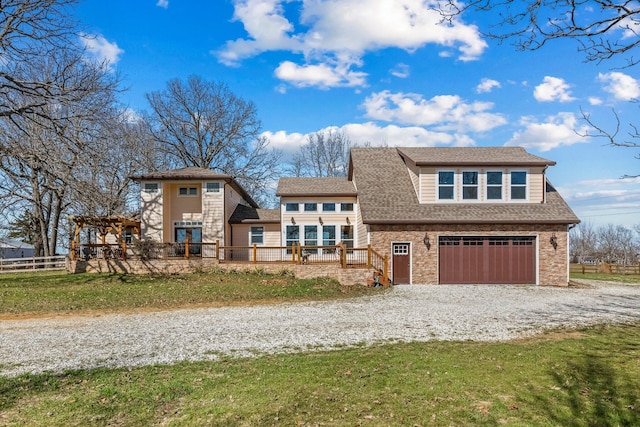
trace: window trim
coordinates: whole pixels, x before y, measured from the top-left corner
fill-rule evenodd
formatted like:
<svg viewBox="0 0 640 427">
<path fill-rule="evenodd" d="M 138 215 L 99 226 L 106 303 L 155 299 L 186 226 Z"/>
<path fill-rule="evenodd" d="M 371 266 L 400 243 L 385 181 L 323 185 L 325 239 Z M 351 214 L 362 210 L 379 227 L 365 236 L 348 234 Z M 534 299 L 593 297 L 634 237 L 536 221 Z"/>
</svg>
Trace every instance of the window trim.
<svg viewBox="0 0 640 427">
<path fill-rule="evenodd" d="M 179 186 L 178 189 L 177 196 L 180 197 L 197 197 L 199 196 L 198 187 L 196 186 Z M 182 189 L 186 190 L 186 194 L 181 194 Z M 191 190 L 195 190 L 195 194 L 191 194 Z"/>
<path fill-rule="evenodd" d="M 322 212 L 336 212 L 336 203 L 334 202 L 323 202 L 322 205 Z M 324 208 L 328 205 L 332 205 L 333 207 L 333 209 L 326 209 Z"/>
<path fill-rule="evenodd" d="M 525 169 L 514 169 L 509 171 L 509 191 L 508 195 L 509 201 L 519 203 L 524 202 L 528 202 L 530 197 L 529 190 L 530 192 L 530 184 L 529 179 L 530 175 L 530 171 Z M 524 198 L 513 198 L 513 191 L 514 187 L 512 174 L 517 172 L 525 173 L 525 183 L 515 185 L 516 188 L 524 188 Z"/>
<path fill-rule="evenodd" d="M 250 227 L 249 236 L 249 244 L 252 245 L 260 246 L 264 245 L 264 226 L 252 226 Z M 259 236 L 260 238 L 260 242 L 254 242 L 254 237 L 258 237 Z M 259 229 L 261 231 L 258 233 L 253 231 Z"/>
<path fill-rule="evenodd" d="M 457 177 L 458 175 L 457 171 L 452 169 L 444 169 L 440 170 L 437 170 L 435 175 L 436 187 L 436 201 L 441 202 L 449 203 L 457 201 L 456 191 L 458 179 Z M 453 184 L 440 184 L 440 173 L 453 173 Z M 452 198 L 440 198 L 440 190 L 441 186 L 452 189 Z"/>
<path fill-rule="evenodd" d="M 306 212 L 318 212 L 318 203 L 314 202 L 306 202 L 304 203 L 303 204 L 303 211 Z M 309 210 L 308 208 L 309 206 Z"/>
<path fill-rule="evenodd" d="M 145 182 L 142 186 L 142 192 L 147 193 L 159 193 L 160 189 L 160 184 L 157 182 Z M 156 186 L 155 187 L 155 188 L 152 187 Z"/>
<path fill-rule="evenodd" d="M 505 201 L 505 178 L 506 174 L 504 170 L 485 170 L 484 175 L 484 201 L 491 203 L 496 202 Z M 490 173 L 501 173 L 501 181 L 500 185 L 494 184 L 489 184 L 488 175 Z M 500 186 L 500 198 L 495 198 L 489 199 L 489 188 L 496 188 Z"/>
<path fill-rule="evenodd" d="M 355 203 L 353 202 L 341 202 L 340 205 L 340 212 L 354 212 L 355 210 Z M 351 205 L 351 209 L 345 209 L 345 205 Z"/>
<path fill-rule="evenodd" d="M 476 169 L 464 169 L 459 171 L 460 177 L 460 190 L 461 201 L 466 203 L 471 202 L 476 202 L 480 201 L 481 194 L 480 187 L 480 171 Z M 476 183 L 474 184 L 464 184 L 465 173 L 475 173 Z M 475 198 L 465 198 L 465 188 L 475 188 L 476 191 Z M 455 183 L 455 177 L 454 180 Z"/>
<path fill-rule="evenodd" d="M 296 202 L 286 202 L 284 211 L 287 212 L 300 212 L 300 203 Z M 295 209 L 292 208 L 295 206 Z M 291 206 L 291 210 L 290 208 Z"/>
<path fill-rule="evenodd" d="M 205 185 L 205 192 L 208 193 L 220 193 L 221 191 L 221 187 L 222 187 L 220 182 L 206 182 Z"/>
</svg>

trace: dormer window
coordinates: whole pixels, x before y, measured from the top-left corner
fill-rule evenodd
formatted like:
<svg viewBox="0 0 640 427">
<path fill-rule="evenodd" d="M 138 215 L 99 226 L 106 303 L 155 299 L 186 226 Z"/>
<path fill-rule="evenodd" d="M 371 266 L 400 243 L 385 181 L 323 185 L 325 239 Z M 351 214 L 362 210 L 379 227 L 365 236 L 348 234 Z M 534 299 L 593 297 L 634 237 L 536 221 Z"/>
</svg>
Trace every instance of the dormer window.
<svg viewBox="0 0 640 427">
<path fill-rule="evenodd" d="M 511 179 L 510 196 L 511 200 L 527 200 L 527 171 L 513 171 L 510 173 Z"/>
<path fill-rule="evenodd" d="M 463 171 L 462 174 L 463 187 L 462 188 L 462 195 L 464 200 L 478 200 L 478 171 Z"/>
<path fill-rule="evenodd" d="M 454 200 L 454 181 L 455 175 L 453 171 L 439 171 L 438 174 L 438 200 Z"/>
<path fill-rule="evenodd" d="M 502 194 L 503 182 L 503 171 L 487 171 L 486 174 L 486 200 L 502 200 L 503 196 Z"/>
</svg>

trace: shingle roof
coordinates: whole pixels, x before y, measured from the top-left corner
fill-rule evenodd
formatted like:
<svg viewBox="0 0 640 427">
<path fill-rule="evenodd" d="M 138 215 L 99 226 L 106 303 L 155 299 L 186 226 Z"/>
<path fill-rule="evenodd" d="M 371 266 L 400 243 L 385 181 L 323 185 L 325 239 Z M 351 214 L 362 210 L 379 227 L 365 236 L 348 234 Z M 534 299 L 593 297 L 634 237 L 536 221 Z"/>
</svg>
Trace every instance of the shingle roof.
<svg viewBox="0 0 640 427">
<path fill-rule="evenodd" d="M 478 165 L 497 166 L 501 165 L 508 166 L 548 166 L 555 165 L 555 162 L 529 153 L 522 147 L 412 147 L 408 148 L 398 148 L 398 152 L 401 156 L 409 159 L 418 166 L 443 165 Z"/>
<path fill-rule="evenodd" d="M 277 196 L 307 196 L 311 195 L 318 196 L 356 196 L 357 192 L 354 183 L 348 180 L 344 177 L 323 177 L 319 178 L 297 177 L 282 177 L 279 181 L 276 193 Z"/>
<path fill-rule="evenodd" d="M 229 223 L 235 224 L 244 223 L 280 223 L 280 209 L 258 209 L 242 205 L 238 205 L 229 219 Z"/>
<path fill-rule="evenodd" d="M 385 223 L 542 223 L 569 224 L 577 223 L 580 221 L 555 189 L 548 182 L 546 188 L 546 203 L 481 203 L 465 204 L 461 203 L 419 204 L 417 197 L 406 166 L 400 154 L 410 150 L 391 148 L 352 148 L 351 153 L 351 165 L 349 175 L 357 184 L 363 221 L 368 224 Z M 418 158 L 419 149 L 410 149 L 411 153 Z"/>
<path fill-rule="evenodd" d="M 135 181 L 147 181 L 151 180 L 158 181 L 170 181 L 193 180 L 197 181 L 206 180 L 224 180 L 242 196 L 247 201 L 253 206 L 258 208 L 259 206 L 240 184 L 231 175 L 218 173 L 210 169 L 195 167 L 186 167 L 177 169 L 140 174 L 131 176 L 131 179 Z"/>
<path fill-rule="evenodd" d="M 230 179 L 234 178 L 230 175 L 218 173 L 210 169 L 195 167 L 185 167 L 187 168 L 182 168 L 163 171 L 152 172 L 144 174 L 135 175 L 131 178 L 136 181 L 145 180 L 192 180 L 215 179 Z"/>
</svg>

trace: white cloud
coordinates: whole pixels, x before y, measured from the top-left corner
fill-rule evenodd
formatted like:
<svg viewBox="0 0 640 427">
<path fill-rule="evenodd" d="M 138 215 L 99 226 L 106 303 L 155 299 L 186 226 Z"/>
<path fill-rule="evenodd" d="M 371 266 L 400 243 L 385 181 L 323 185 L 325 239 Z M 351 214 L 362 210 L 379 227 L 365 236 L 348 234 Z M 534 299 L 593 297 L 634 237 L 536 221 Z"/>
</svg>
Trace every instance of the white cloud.
<svg viewBox="0 0 640 427">
<path fill-rule="evenodd" d="M 156 6 L 166 9 L 169 7 L 169 0 L 158 0 L 156 4 Z"/>
<path fill-rule="evenodd" d="M 570 86 L 563 79 L 549 76 L 545 76 L 543 81 L 544 82 L 534 88 L 534 96 L 537 101 L 544 102 L 549 102 L 553 101 L 566 102 L 572 101 L 576 98 L 571 97 Z"/>
<path fill-rule="evenodd" d="M 222 63 L 230 66 L 237 65 L 244 59 L 269 51 L 287 51 L 304 56 L 304 64 L 297 65 L 301 69 L 330 61 L 332 68 L 347 68 L 361 66 L 360 60 L 366 52 L 389 48 L 398 48 L 410 52 L 430 44 L 436 44 L 449 50 L 457 49 L 459 61 L 468 61 L 478 59 L 487 47 L 476 26 L 468 25 L 457 19 L 450 25 L 442 25 L 440 15 L 434 7 L 436 2 L 427 0 L 371 0 L 363 7 L 361 0 L 234 0 L 234 20 L 243 24 L 248 37 L 228 41 L 221 50 L 214 52 Z M 287 11 L 295 8 L 299 13 L 287 15 Z"/>
<path fill-rule="evenodd" d="M 544 122 L 537 122 L 535 118 L 531 117 L 522 117 L 520 124 L 525 127 L 523 131 L 515 132 L 511 139 L 504 145 L 511 146 L 522 146 L 526 148 L 532 148 L 544 152 L 562 146 L 569 146 L 578 143 L 587 143 L 588 139 L 578 134 L 585 134 L 588 130 L 587 126 L 578 127 L 578 120 L 573 113 L 565 112 L 561 112 L 554 116 L 548 116 Z"/>
<path fill-rule="evenodd" d="M 601 99 L 597 97 L 589 97 L 588 100 L 590 104 L 591 105 L 595 106 L 600 105 L 602 105 L 603 102 L 602 99 Z"/>
<path fill-rule="evenodd" d="M 465 135 L 430 131 L 424 128 L 415 126 L 402 127 L 396 125 L 380 126 L 372 122 L 347 124 L 340 127 L 333 126 L 318 130 L 318 132 L 334 131 L 345 133 L 354 145 L 361 145 L 368 144 L 372 146 L 379 146 L 384 145 L 392 147 L 397 146 L 434 146 L 438 145 L 461 146 L 470 146 L 475 144 L 474 140 Z M 289 158 L 298 151 L 301 146 L 307 143 L 310 134 L 290 133 L 283 131 L 269 132 L 263 132 L 261 136 L 268 138 L 271 143 L 271 147 L 281 150 L 285 158 Z"/>
<path fill-rule="evenodd" d="M 476 88 L 476 92 L 479 93 L 486 93 L 490 92 L 495 88 L 500 88 L 502 84 L 498 81 L 491 79 L 487 78 L 483 78 L 480 83 Z"/>
<path fill-rule="evenodd" d="M 119 61 L 120 57 L 124 52 L 124 50 L 120 49 L 115 42 L 109 42 L 106 38 L 101 35 L 95 35 L 81 34 L 80 39 L 87 50 L 97 61 L 102 62 L 106 61 L 110 67 L 115 65 Z"/>
<path fill-rule="evenodd" d="M 640 97 L 640 82 L 634 78 L 626 74 L 619 72 L 611 72 L 609 73 L 600 73 L 598 76 L 598 80 L 606 84 L 604 88 L 607 92 L 611 93 L 617 100 L 632 100 Z"/>
<path fill-rule="evenodd" d="M 394 76 L 400 78 L 405 78 L 409 77 L 410 73 L 410 70 L 408 65 L 403 63 L 399 63 L 389 72 Z"/>
<path fill-rule="evenodd" d="M 280 64 L 275 71 L 275 75 L 280 79 L 298 87 L 317 86 L 322 88 L 326 88 L 342 86 L 360 86 L 364 85 L 367 73 L 351 71 L 347 65 L 339 64 L 333 68 L 329 64 L 305 65 L 301 66 L 289 61 L 285 61 Z"/>
<path fill-rule="evenodd" d="M 392 93 L 388 91 L 382 91 L 368 96 L 363 104 L 367 117 L 373 119 L 419 126 L 433 126 L 435 130 L 444 131 L 454 131 L 458 133 L 471 132 L 485 132 L 502 125 L 506 124 L 506 119 L 500 114 L 487 112 L 494 106 L 490 102 L 479 102 L 467 103 L 457 95 L 440 95 L 427 100 L 418 94 Z"/>
</svg>

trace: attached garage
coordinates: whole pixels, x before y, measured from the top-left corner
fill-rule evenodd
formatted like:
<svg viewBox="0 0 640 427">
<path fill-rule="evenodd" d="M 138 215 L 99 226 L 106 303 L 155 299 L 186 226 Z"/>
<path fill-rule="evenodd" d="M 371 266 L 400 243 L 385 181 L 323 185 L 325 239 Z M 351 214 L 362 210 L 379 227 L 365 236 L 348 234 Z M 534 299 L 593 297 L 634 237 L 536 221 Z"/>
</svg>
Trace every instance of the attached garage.
<svg viewBox="0 0 640 427">
<path fill-rule="evenodd" d="M 440 284 L 536 284 L 536 238 L 527 236 L 508 237 L 482 236 L 440 236 L 439 240 L 438 267 Z"/>
</svg>

